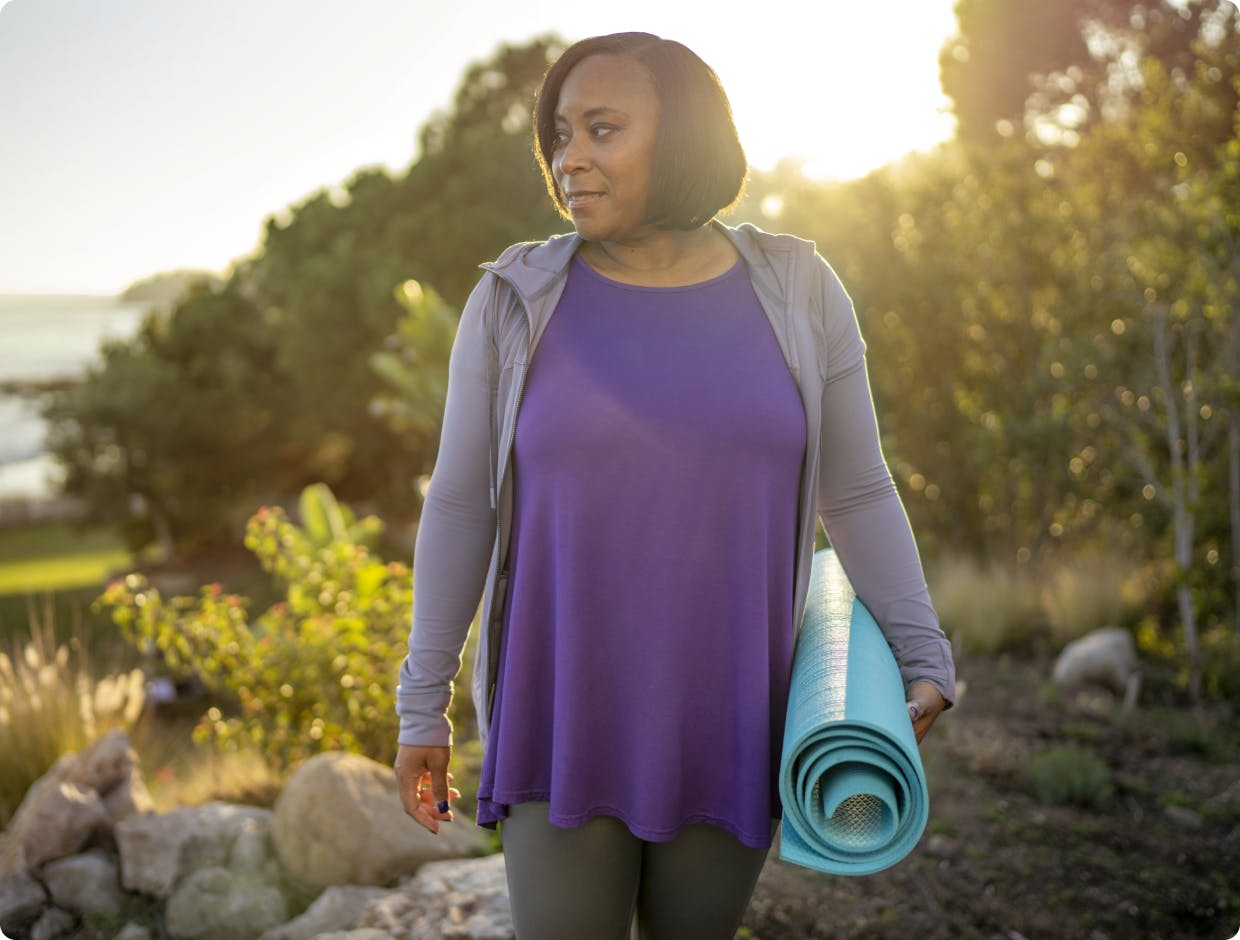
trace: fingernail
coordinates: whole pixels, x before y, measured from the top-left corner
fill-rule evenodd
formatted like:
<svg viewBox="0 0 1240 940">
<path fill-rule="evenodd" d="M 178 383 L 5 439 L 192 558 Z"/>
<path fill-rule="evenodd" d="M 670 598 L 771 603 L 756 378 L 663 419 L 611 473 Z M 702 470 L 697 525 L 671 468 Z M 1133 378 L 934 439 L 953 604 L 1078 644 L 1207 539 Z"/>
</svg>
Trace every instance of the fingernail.
<svg viewBox="0 0 1240 940">
<path fill-rule="evenodd" d="M 449 810 L 449 804 L 447 800 L 440 800 L 437 805 L 437 810 L 441 813 L 447 813 Z"/>
<path fill-rule="evenodd" d="M 914 702 L 910 702 L 908 705 L 908 709 L 911 716 L 915 721 L 919 716 L 920 712 L 920 708 L 918 704 Z"/>
</svg>

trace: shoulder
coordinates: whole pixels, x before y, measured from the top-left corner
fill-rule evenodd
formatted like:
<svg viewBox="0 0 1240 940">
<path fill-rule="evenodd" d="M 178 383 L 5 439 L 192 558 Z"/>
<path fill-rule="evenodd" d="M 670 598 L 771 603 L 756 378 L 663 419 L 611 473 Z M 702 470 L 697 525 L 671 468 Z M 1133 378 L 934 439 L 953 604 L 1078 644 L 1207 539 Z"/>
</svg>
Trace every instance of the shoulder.
<svg viewBox="0 0 1240 940">
<path fill-rule="evenodd" d="M 546 270 L 556 270 L 568 264 L 580 241 L 580 237 L 575 233 L 566 233 L 552 236 L 540 241 L 522 241 L 508 246 L 494 261 L 482 265 L 484 269 L 501 272 L 514 267 L 526 266 Z"/>
<path fill-rule="evenodd" d="M 769 232 L 749 222 L 745 222 L 733 227 L 720 223 L 725 232 L 743 254 L 748 250 L 752 253 L 775 256 L 790 256 L 809 257 L 816 253 L 815 242 L 791 234 Z"/>
</svg>

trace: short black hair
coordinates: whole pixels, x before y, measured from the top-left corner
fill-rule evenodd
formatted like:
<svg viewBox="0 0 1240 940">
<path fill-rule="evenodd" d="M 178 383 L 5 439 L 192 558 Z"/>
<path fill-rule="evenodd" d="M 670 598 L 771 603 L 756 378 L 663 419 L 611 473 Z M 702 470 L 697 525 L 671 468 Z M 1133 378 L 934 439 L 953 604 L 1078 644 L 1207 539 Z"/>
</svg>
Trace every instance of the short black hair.
<svg viewBox="0 0 1240 940">
<path fill-rule="evenodd" d="M 641 64 L 651 76 L 661 106 L 655 144 L 647 222 L 657 228 L 689 230 L 709 222 L 717 213 L 736 204 L 742 195 L 748 168 L 726 94 L 714 70 L 683 44 L 644 32 L 624 32 L 584 39 L 569 46 L 547 70 L 537 95 L 534 111 L 534 151 L 552 199 L 562 217 L 571 218 L 551 168 L 556 129 L 555 114 L 562 86 L 570 71 L 585 58 L 599 54 L 626 56 Z"/>
</svg>

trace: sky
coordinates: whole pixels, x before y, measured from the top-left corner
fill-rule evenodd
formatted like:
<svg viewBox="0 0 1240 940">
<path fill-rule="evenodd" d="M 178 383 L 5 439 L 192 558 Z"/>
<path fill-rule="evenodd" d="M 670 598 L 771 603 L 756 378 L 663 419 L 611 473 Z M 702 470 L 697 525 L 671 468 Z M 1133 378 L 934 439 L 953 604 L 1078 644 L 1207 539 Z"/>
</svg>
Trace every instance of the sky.
<svg viewBox="0 0 1240 940">
<path fill-rule="evenodd" d="M 416 157 L 417 131 L 434 110 L 448 108 L 465 67 L 492 55 L 502 42 L 518 43 L 549 31 L 571 40 L 622 30 L 645 30 L 686 43 L 716 70 L 728 94 L 751 166 L 769 170 L 783 155 L 800 156 L 815 177 L 847 179 L 951 136 L 953 124 L 938 81 L 938 50 L 954 31 L 953 0 L 816 0 L 766 0 L 745 11 L 744 22 L 730 22 L 726 6 L 643 0 L 614 4 L 480 0 L 0 0 L 0 293 L 117 293 L 136 280 L 177 267 L 220 271 L 257 248 L 266 217 L 318 190 L 342 183 L 360 167 L 381 165 L 400 175 Z"/>
</svg>

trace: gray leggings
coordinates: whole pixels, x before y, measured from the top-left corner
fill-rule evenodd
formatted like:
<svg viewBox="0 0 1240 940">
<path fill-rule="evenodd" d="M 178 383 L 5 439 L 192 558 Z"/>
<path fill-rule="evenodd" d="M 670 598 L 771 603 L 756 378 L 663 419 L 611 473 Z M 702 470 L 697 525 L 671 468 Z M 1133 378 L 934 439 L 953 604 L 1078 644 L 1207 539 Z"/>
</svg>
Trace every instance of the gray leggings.
<svg viewBox="0 0 1240 940">
<path fill-rule="evenodd" d="M 562 828 L 548 822 L 548 802 L 527 802 L 508 806 L 509 815 L 500 825 L 513 916 L 517 940 L 628 940 L 634 912 L 639 940 L 732 940 L 739 926 L 769 850 L 751 848 L 723 829 L 705 823 L 689 826 L 670 842 L 647 842 L 633 835 L 622 821 L 612 816 L 598 816 L 575 828 Z"/>
</svg>

